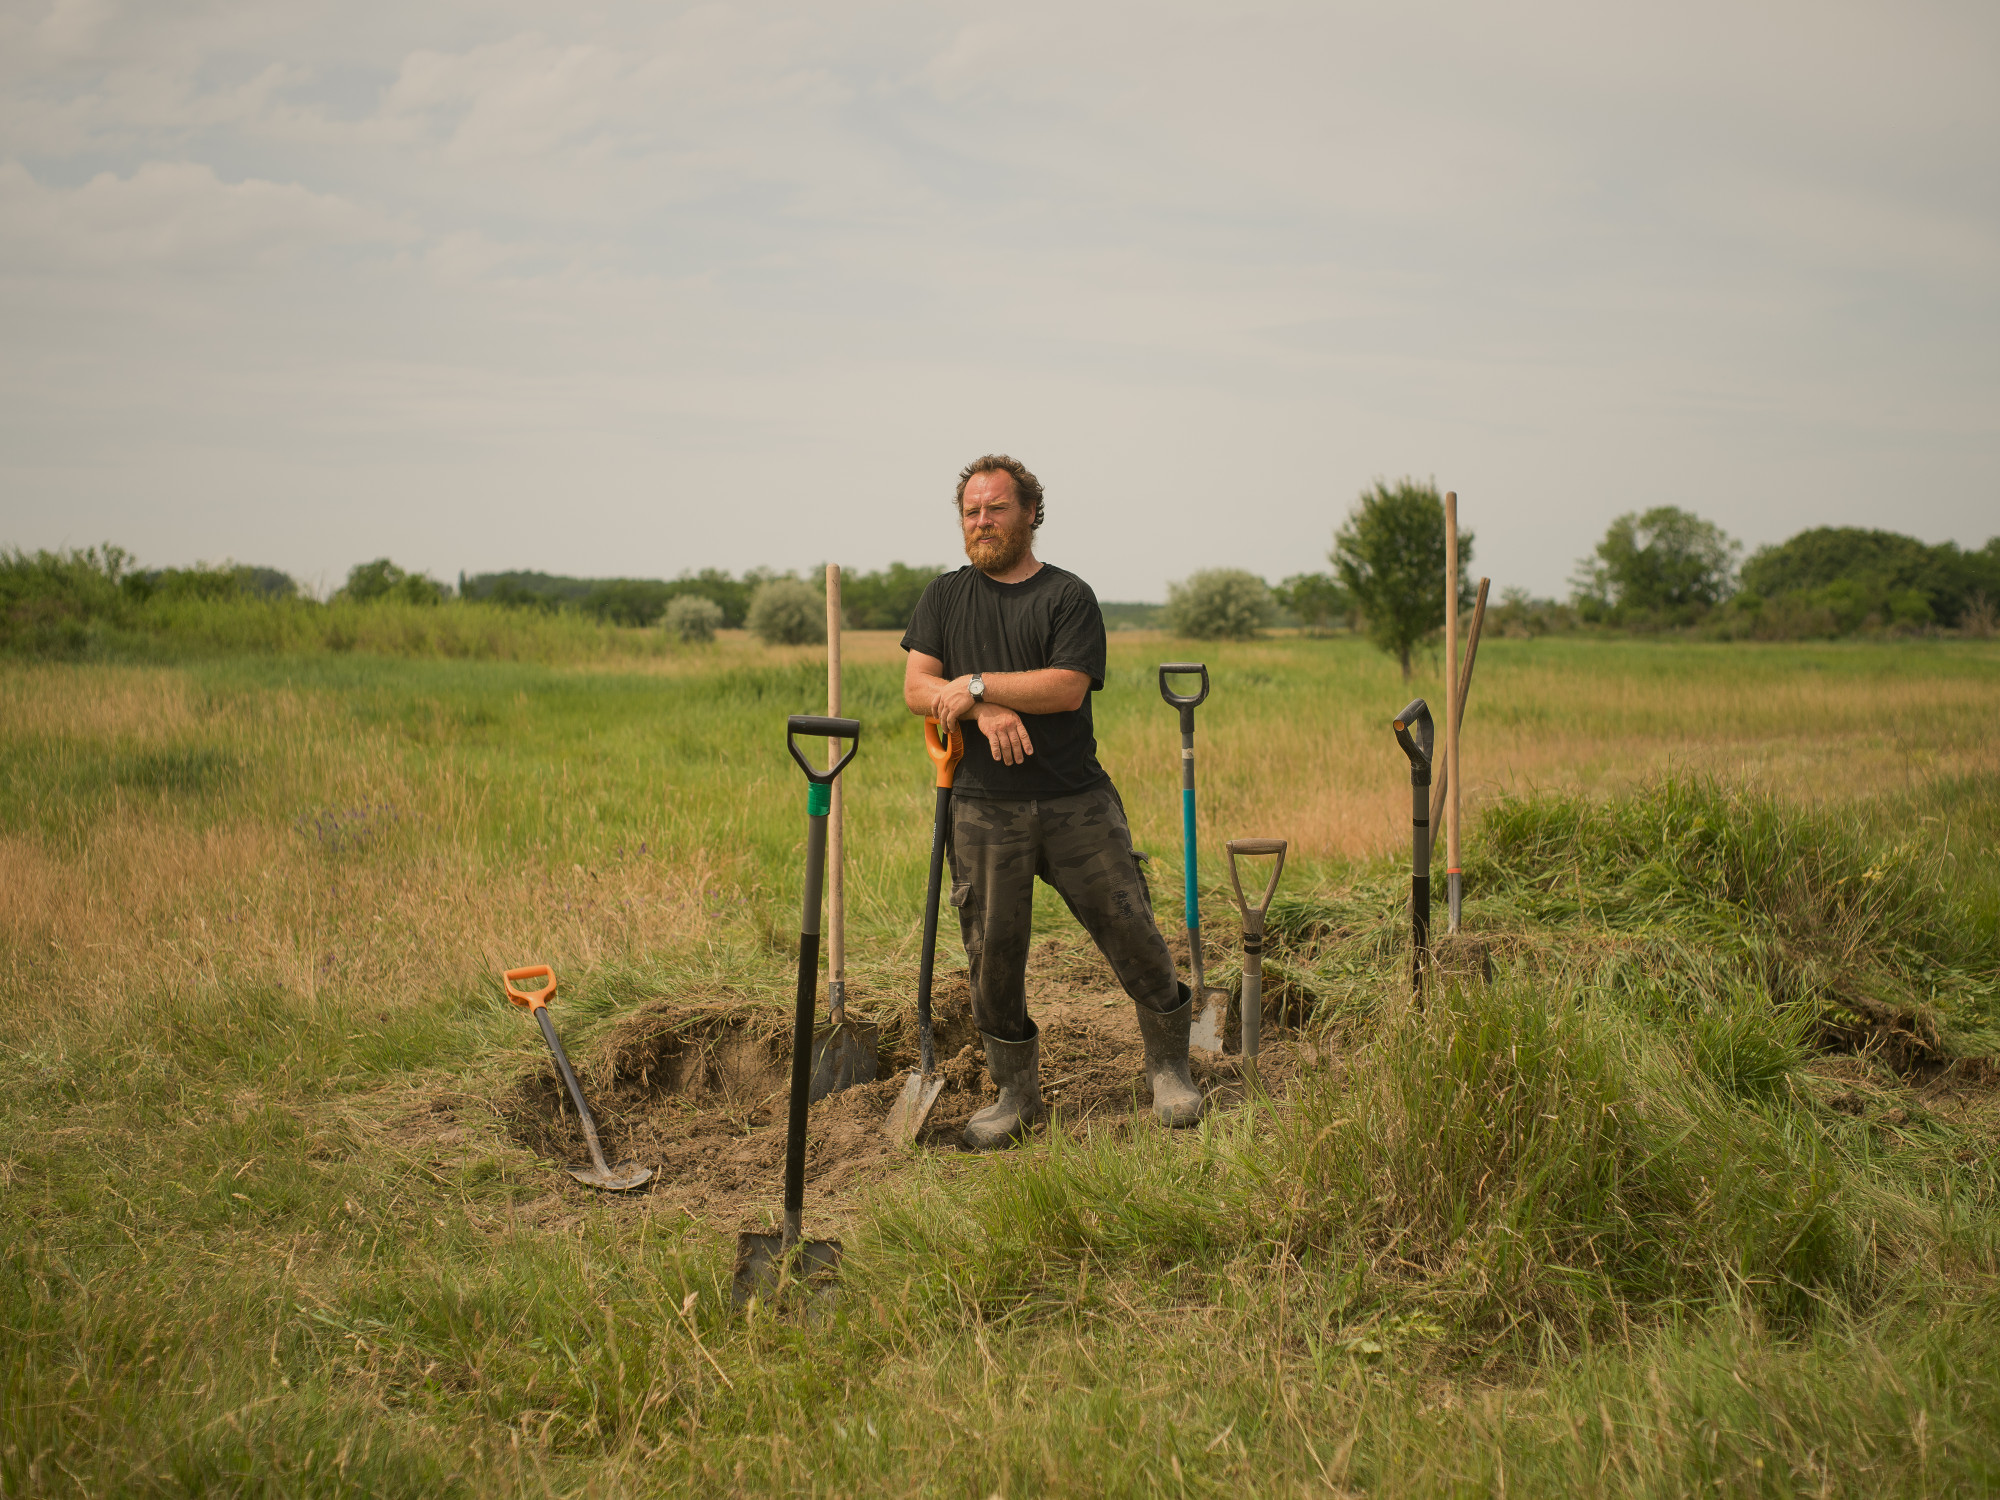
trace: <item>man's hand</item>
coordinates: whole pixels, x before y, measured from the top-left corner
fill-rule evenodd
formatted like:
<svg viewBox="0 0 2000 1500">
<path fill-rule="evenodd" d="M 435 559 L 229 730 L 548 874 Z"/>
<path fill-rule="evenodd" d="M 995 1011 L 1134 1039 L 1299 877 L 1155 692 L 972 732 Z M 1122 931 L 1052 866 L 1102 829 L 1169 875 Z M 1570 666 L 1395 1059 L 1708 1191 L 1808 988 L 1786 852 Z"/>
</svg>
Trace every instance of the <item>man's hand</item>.
<svg viewBox="0 0 2000 1500">
<path fill-rule="evenodd" d="M 937 679 L 929 714 L 941 724 L 949 724 L 973 717 L 979 705 L 970 692 L 971 675 L 965 675 L 951 680 Z"/>
<path fill-rule="evenodd" d="M 1020 715 L 1013 710 L 990 704 L 979 704 L 971 715 L 979 729 L 987 738 L 994 758 L 1008 765 L 1018 765 L 1035 752 Z"/>
</svg>

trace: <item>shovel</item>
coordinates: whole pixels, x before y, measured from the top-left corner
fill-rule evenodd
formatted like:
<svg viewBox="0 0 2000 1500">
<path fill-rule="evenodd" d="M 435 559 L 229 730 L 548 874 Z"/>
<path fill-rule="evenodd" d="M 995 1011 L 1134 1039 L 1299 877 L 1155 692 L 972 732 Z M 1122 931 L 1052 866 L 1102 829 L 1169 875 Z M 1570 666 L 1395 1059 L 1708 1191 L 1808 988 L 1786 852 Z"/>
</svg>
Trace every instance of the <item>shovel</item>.
<svg viewBox="0 0 2000 1500">
<path fill-rule="evenodd" d="M 1208 670 L 1203 663 L 1171 663 L 1159 665 L 1159 688 L 1164 701 L 1179 710 L 1182 746 L 1182 789 L 1186 922 L 1189 943 L 1194 1012 L 1189 1040 L 1194 1047 L 1221 1053 L 1228 1006 L 1227 992 L 1205 986 L 1198 890 L 1194 752 L 1194 711 L 1208 696 L 1210 689 Z M 1174 693 L 1168 685 L 1169 675 L 1200 674 L 1200 692 L 1192 696 Z"/>
<path fill-rule="evenodd" d="M 861 723 L 852 719 L 793 714 L 788 720 L 787 748 L 808 779 L 808 831 L 795 1007 L 793 1049 L 784 1182 L 783 1219 L 780 1233 L 740 1232 L 732 1283 L 733 1300 L 740 1306 L 759 1293 L 774 1296 L 789 1277 L 812 1286 L 832 1279 L 843 1251 L 839 1240 L 804 1240 L 801 1231 L 805 1175 L 806 1133 L 828 817 L 833 782 L 857 752 Z M 828 770 L 816 770 L 795 743 L 798 736 L 842 738 L 851 742 L 846 753 Z"/>
<path fill-rule="evenodd" d="M 1265 917 L 1281 876 L 1287 849 L 1287 840 L 1271 838 L 1249 838 L 1228 841 L 1226 847 L 1229 858 L 1231 883 L 1243 918 L 1244 965 L 1241 998 L 1241 1030 L 1240 1047 L 1243 1066 L 1252 1087 L 1258 1087 L 1257 1068 L 1261 1026 L 1261 974 Z M 1239 878 L 1238 857 L 1276 855 L 1276 860 L 1260 904 L 1254 907 L 1247 902 Z"/>
<path fill-rule="evenodd" d="M 583 1184 L 608 1191 L 625 1191 L 642 1185 L 652 1178 L 652 1170 L 628 1162 L 614 1169 L 606 1164 L 594 1120 L 586 1103 L 579 1082 L 560 1043 L 547 1008 L 556 993 L 557 982 L 549 965 L 538 965 L 504 971 L 503 984 L 508 1000 L 533 1012 L 578 1115 L 593 1165 L 588 1169 L 570 1168 L 570 1175 Z M 544 978 L 549 982 L 538 990 L 524 991 L 516 987 L 515 981 Z"/>
<path fill-rule="evenodd" d="M 1413 832 L 1411 891 L 1412 953 L 1411 979 L 1413 994 L 1422 997 L 1423 975 L 1428 958 L 1431 913 L 1430 868 L 1432 833 L 1430 798 L 1435 742 L 1435 725 L 1426 701 L 1420 698 L 1409 703 L 1393 720 L 1393 731 L 1410 764 Z"/>
<path fill-rule="evenodd" d="M 956 767 L 964 753 L 964 740 L 958 723 L 950 724 L 948 741 L 940 738 L 941 727 L 936 719 L 924 719 L 924 745 L 936 767 L 936 796 L 917 998 L 921 1070 L 910 1074 L 888 1117 L 884 1133 L 906 1144 L 914 1141 L 941 1092 L 945 1080 L 936 1068 L 931 1003 L 942 878 L 953 780 Z"/>
<path fill-rule="evenodd" d="M 844 795 L 837 783 L 832 787 L 828 834 L 828 1018 L 814 1030 L 809 1101 L 816 1102 L 830 1094 L 863 1083 L 873 1083 L 878 1076 L 879 1026 L 875 1021 L 849 1017 L 846 1002 L 844 923 Z M 841 711 L 841 639 L 840 570 L 837 564 L 827 565 L 828 685 L 828 715 L 838 717 Z M 828 765 L 840 762 L 840 741 L 829 739 Z"/>
</svg>

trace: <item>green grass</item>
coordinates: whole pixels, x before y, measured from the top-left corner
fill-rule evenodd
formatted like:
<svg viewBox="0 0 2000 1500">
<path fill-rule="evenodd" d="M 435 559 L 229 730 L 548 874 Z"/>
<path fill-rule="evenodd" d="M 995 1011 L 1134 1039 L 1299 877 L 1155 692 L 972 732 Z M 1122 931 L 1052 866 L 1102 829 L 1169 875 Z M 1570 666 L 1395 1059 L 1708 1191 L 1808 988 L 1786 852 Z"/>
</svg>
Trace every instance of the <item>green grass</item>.
<svg viewBox="0 0 2000 1500">
<path fill-rule="evenodd" d="M 1268 982 L 1321 1029 L 1328 1058 L 1285 1099 L 1177 1136 L 1108 1127 L 983 1161 L 922 1160 L 853 1208 L 840 1304 L 823 1320 L 729 1311 L 727 1238 L 669 1208 L 574 1197 L 494 1112 L 539 1045 L 492 990 L 498 960 L 555 962 L 566 1034 L 585 1063 L 640 1000 L 708 986 L 784 1003 L 803 799 L 775 726 L 824 690 L 809 655 L 730 650 L 627 672 L 580 664 L 306 650 L 8 668 L 0 678 L 0 937 L 16 988 L 0 1063 L 0 1491 L 10 1494 L 1230 1493 L 1976 1494 L 2000 1481 L 2000 1315 L 1992 1113 L 1946 1107 L 1888 1069 L 1989 1053 L 2000 974 L 2000 771 L 1984 738 L 2000 699 L 2000 655 L 1973 645 L 1714 647 L 1499 641 L 1482 651 L 1477 746 L 1480 821 L 1468 840 L 1471 929 L 1495 951 L 1498 979 L 1406 1002 L 1400 768 L 1384 722 L 1408 690 L 1353 642 L 1280 641 L 1211 650 L 1218 690 L 1200 725 L 1206 830 L 1295 834 Z M 893 994 L 912 969 L 929 795 L 888 654 L 850 668 L 847 707 L 870 725 L 849 793 L 853 973 Z M 1148 678 L 1158 643 L 1118 642 L 1099 726 L 1174 925 L 1173 727 Z M 1914 700 L 1934 705 L 1918 745 L 1896 715 Z M 1041 903 L 1046 933 L 1078 942 L 1058 903 Z M 1676 747 L 1634 771 L 1632 745 Z M 1701 755 L 1726 724 L 1730 759 Z"/>
</svg>

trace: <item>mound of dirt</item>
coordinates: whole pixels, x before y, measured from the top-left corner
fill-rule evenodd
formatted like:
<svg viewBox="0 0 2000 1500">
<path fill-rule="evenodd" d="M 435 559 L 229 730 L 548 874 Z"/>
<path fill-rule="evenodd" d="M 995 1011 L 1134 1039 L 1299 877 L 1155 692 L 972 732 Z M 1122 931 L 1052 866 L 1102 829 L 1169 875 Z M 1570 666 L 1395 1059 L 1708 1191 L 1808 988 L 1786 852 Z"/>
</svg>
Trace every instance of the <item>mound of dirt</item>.
<svg viewBox="0 0 2000 1500">
<path fill-rule="evenodd" d="M 781 1198 L 791 1034 L 791 1015 L 769 1004 L 724 997 L 686 1004 L 657 1001 L 642 1007 L 590 1051 L 581 1070 L 608 1159 L 653 1166 L 652 1203 L 672 1205 L 719 1227 L 753 1227 L 775 1218 Z M 1048 1127 L 1078 1132 L 1095 1123 L 1149 1120 L 1150 1098 L 1132 1006 L 1096 955 L 1046 941 L 1029 964 L 1029 1009 L 1041 1028 L 1043 1095 L 1053 1114 Z M 807 1163 L 808 1213 L 839 1215 L 867 1188 L 909 1165 L 913 1157 L 883 1133 L 886 1117 L 918 1055 L 914 1001 L 896 1004 L 851 986 L 851 1005 L 881 1028 L 879 1079 L 830 1096 L 810 1108 Z M 940 975 L 932 1017 L 945 1086 L 918 1144 L 923 1149 L 958 1153 L 965 1120 L 994 1097 L 971 1016 L 966 974 Z M 544 1060 L 500 1106 L 515 1139 L 541 1155 L 577 1165 L 588 1160 L 578 1124 L 552 1068 Z M 1240 1104 L 1244 1089 L 1236 1057 L 1206 1058 L 1197 1052 L 1191 1071 L 1215 1108 Z M 1260 1069 L 1268 1085 L 1281 1091 L 1299 1070 L 1301 1053 L 1275 1016 L 1267 1018 Z"/>
</svg>

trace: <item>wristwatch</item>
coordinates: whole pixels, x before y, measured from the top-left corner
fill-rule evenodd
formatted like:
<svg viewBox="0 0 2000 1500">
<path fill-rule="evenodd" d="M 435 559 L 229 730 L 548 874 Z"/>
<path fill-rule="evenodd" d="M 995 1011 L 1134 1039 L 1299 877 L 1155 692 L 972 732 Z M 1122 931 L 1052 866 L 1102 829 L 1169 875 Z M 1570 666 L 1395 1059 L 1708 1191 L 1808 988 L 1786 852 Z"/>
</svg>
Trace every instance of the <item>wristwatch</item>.
<svg viewBox="0 0 2000 1500">
<path fill-rule="evenodd" d="M 976 703 L 983 702 L 985 687 L 983 674 L 975 673 L 970 676 L 969 691 L 971 696 Z"/>
</svg>

